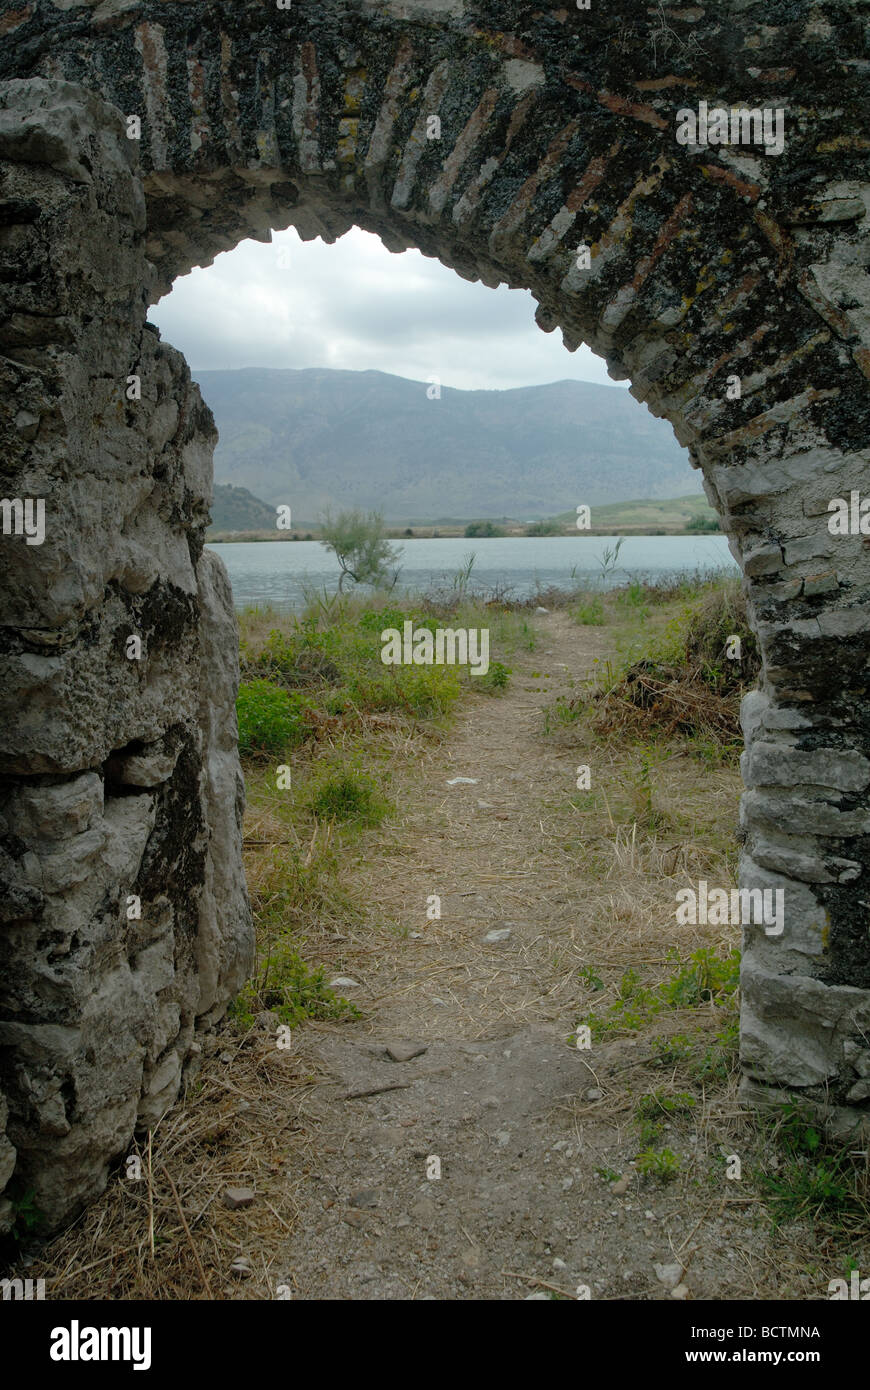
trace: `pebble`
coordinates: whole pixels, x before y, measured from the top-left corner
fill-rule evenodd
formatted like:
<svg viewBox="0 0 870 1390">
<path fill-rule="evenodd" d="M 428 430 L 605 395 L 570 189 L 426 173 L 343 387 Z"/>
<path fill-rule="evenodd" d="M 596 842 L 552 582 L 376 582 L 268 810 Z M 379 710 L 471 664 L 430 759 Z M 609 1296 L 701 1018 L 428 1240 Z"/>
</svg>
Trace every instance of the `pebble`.
<svg viewBox="0 0 870 1390">
<path fill-rule="evenodd" d="M 255 1191 L 249 1188 L 227 1187 L 222 1195 L 225 1206 L 232 1210 L 249 1206 L 255 1201 Z"/>
<path fill-rule="evenodd" d="M 487 801 L 478 799 L 477 806 L 482 809 L 492 809 L 492 804 Z"/>
<path fill-rule="evenodd" d="M 424 1044 L 404 1043 L 389 1044 L 386 1050 L 387 1056 L 395 1062 L 406 1062 L 425 1053 L 428 1049 L 428 1045 Z"/>
<path fill-rule="evenodd" d="M 674 1299 L 684 1300 L 688 1297 L 689 1291 L 688 1287 L 685 1284 L 681 1283 L 670 1290 L 670 1297 Z"/>
<path fill-rule="evenodd" d="M 589 1088 L 585 1094 L 585 1098 L 590 1101 L 597 1101 L 603 1098 L 603 1090 L 596 1088 Z"/>
<path fill-rule="evenodd" d="M 509 939 L 511 935 L 511 928 L 504 928 L 492 930 L 485 935 L 483 939 L 484 943 L 493 943 L 505 941 Z"/>
<path fill-rule="evenodd" d="M 645 1220 L 655 1220 L 656 1218 L 654 1212 L 650 1210 L 645 1210 L 644 1215 Z"/>
<path fill-rule="evenodd" d="M 361 1189 L 349 1198 L 349 1206 L 360 1209 L 370 1209 L 377 1208 L 379 1204 L 379 1195 L 377 1189 Z"/>
<path fill-rule="evenodd" d="M 549 613 L 549 610 L 546 608 L 541 606 L 537 606 L 534 613 L 541 615 L 545 615 Z"/>
<path fill-rule="evenodd" d="M 537 1292 L 527 1295 L 524 1301 L 540 1301 L 542 1300 L 549 1301 L 549 1295 L 544 1292 Z"/>
<path fill-rule="evenodd" d="M 246 1257 L 238 1257 L 231 1263 L 230 1272 L 237 1278 L 246 1278 L 251 1276 L 253 1271 L 250 1260 Z"/>
<path fill-rule="evenodd" d="M 451 786 L 460 784 L 465 785 L 476 785 L 479 779 L 464 777 L 455 777 L 455 778 L 447 780 L 446 785 Z"/>
<path fill-rule="evenodd" d="M 611 1185 L 610 1191 L 615 1195 L 624 1195 L 631 1183 L 631 1177 L 622 1177 Z"/>
<path fill-rule="evenodd" d="M 679 1286 L 683 1270 L 681 1264 L 675 1263 L 666 1265 L 655 1263 L 654 1267 L 657 1278 L 664 1286 L 672 1290 L 676 1287 Z"/>
<path fill-rule="evenodd" d="M 232 1054 L 228 1052 L 222 1052 L 219 1059 L 221 1063 L 227 1064 L 227 1065 L 232 1063 L 234 1059 Z"/>
<path fill-rule="evenodd" d="M 359 987 L 359 982 L 349 977 L 338 976 L 329 981 L 329 988 L 340 988 Z"/>
<path fill-rule="evenodd" d="M 567 1265 L 565 1261 L 558 1257 L 555 1257 L 552 1262 L 553 1268 L 556 1270 L 563 1270 L 567 1269 Z"/>
</svg>

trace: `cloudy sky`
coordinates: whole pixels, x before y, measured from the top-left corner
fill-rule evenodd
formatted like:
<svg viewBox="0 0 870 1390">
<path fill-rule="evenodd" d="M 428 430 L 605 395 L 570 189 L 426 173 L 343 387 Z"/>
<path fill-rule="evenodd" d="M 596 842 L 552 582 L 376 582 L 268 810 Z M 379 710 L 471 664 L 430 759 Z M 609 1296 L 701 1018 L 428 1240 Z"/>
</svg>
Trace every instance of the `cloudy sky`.
<svg viewBox="0 0 870 1390">
<path fill-rule="evenodd" d="M 584 347 L 571 354 L 563 347 L 560 331 L 545 335 L 534 322 L 535 304 L 529 292 L 473 284 L 413 249 L 401 255 L 390 254 L 377 237 L 355 227 L 331 247 L 318 241 L 303 243 L 293 229 L 275 233 L 271 245 L 247 241 L 217 258 L 213 266 L 182 277 L 150 313 L 164 339 L 182 351 L 195 370 L 248 367 L 326 367 L 351 370 L 377 370 L 420 381 L 436 375 L 444 385 L 465 389 L 502 389 L 572 378 L 612 385 L 603 362 Z"/>
</svg>

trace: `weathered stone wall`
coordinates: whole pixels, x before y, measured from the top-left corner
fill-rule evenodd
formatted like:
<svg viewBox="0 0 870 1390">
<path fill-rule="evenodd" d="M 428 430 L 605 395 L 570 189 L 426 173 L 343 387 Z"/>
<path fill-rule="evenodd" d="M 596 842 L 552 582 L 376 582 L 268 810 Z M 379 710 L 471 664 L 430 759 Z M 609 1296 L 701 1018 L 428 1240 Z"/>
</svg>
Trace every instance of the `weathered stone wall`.
<svg viewBox="0 0 870 1390">
<path fill-rule="evenodd" d="M 0 258 L 3 496 L 45 498 L 45 540 L 39 545 L 4 535 L 0 844 L 4 884 L 0 938 L 0 1079 L 9 1109 L 0 1178 L 15 1177 L 50 1217 L 60 1220 L 102 1189 L 109 1160 L 123 1151 L 136 1125 L 153 1125 L 175 1097 L 199 1025 L 224 1008 L 251 966 L 252 938 L 241 864 L 242 784 L 235 743 L 237 638 L 228 581 L 216 556 L 203 551 L 216 431 L 182 358 L 144 324 L 151 273 L 144 256 L 145 206 L 132 145 L 118 113 L 76 87 L 38 80 L 8 83 L 0 119 Z M 127 379 L 141 380 L 141 399 L 127 400 Z M 142 642 L 141 659 L 127 657 L 130 635 Z"/>
<path fill-rule="evenodd" d="M 203 857 L 203 836 L 236 773 L 226 717 L 206 705 L 197 719 L 194 690 L 212 641 L 200 616 L 208 591 L 199 550 L 205 512 L 207 419 L 177 357 L 141 328 L 144 309 L 180 273 L 247 237 L 292 224 L 305 236 L 333 239 L 355 223 L 378 233 L 393 250 L 414 244 L 470 278 L 531 288 L 544 330 L 560 327 L 569 348 L 588 341 L 689 447 L 745 573 L 764 662 L 760 691 L 746 701 L 743 885 L 785 889 L 783 936 L 747 929 L 743 974 L 744 1095 L 764 1101 L 789 1087 L 811 1098 L 845 1129 L 867 1120 L 870 1064 L 868 591 L 870 556 L 863 534 L 830 535 L 827 504 L 861 486 L 867 472 L 870 411 L 868 52 L 867 18 L 848 0 L 651 5 L 593 0 L 591 10 L 455 0 L 295 0 L 291 6 L 194 0 L 24 0 L 0 10 L 0 80 L 10 80 L 3 149 L 14 168 L 3 186 L 7 359 L 15 376 L 9 427 L 16 489 L 61 486 L 69 525 L 52 552 L 2 538 L 19 563 L 7 624 L 16 629 L 6 774 L 31 788 L 92 775 L 114 817 L 129 800 L 140 838 L 177 834 L 143 882 L 170 906 L 148 918 L 191 950 L 173 976 L 191 981 L 203 923 L 193 932 L 192 901 L 223 904 L 227 919 L 212 930 L 228 960 L 208 967 L 215 1009 L 243 970 L 245 930 L 232 827 L 224 821 L 231 867 Z M 20 812 L 10 850 L 20 886 L 7 939 L 32 986 L 4 997 L 2 1082 L 10 1096 L 10 1138 L 24 1153 L 40 1130 L 20 1056 L 67 997 L 36 922 L 41 835 Z M 676 111 L 704 102 L 784 112 L 784 149 L 677 143 Z M 188 1042 L 190 1017 L 179 1004 L 179 1027 L 144 1020 L 137 1036 L 148 1086 L 169 1097 Z M 175 771 L 115 798 L 129 743 L 170 739 Z M 150 679 L 131 678 L 107 636 L 137 621 L 149 628 Z M 83 1133 L 76 1105 L 110 1116 L 113 1108 L 83 1080 L 80 1094 L 54 1092 L 72 1137 Z M 64 1034 L 43 1042 L 46 1078 L 60 1055 L 83 1056 L 81 1037 Z M 141 202 L 121 118 L 141 118 Z M 221 739 L 220 783 L 206 779 L 198 738 Z M 114 924 L 93 955 L 108 972 L 124 934 Z M 142 364 L 143 401 L 131 410 L 119 384 Z M 41 1140 L 44 1171 L 75 1168 Z M 47 130 L 32 142 L 20 125 L 28 107 Z M 86 1012 L 100 996 L 92 971 L 77 1000 Z M 83 905 L 69 916 L 70 942 L 81 943 Z M 133 1114 L 128 1098 L 112 1122 L 119 1136 Z M 87 883 L 110 864 L 100 849 Z M 580 245 L 592 248 L 589 269 L 577 264 Z M 173 723 L 161 696 L 171 678 Z"/>
</svg>

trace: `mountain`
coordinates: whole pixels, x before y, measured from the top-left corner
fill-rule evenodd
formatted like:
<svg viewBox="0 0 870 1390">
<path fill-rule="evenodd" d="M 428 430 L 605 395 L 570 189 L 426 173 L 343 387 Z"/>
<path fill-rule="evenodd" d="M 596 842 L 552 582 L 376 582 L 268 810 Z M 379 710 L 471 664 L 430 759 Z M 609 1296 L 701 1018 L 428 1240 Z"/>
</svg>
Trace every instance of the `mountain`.
<svg viewBox="0 0 870 1390">
<path fill-rule="evenodd" d="M 268 505 L 245 488 L 215 483 L 212 509 L 212 530 L 222 532 L 274 531 L 276 527 L 276 509 Z"/>
<path fill-rule="evenodd" d="M 215 456 L 215 481 L 249 489 L 272 505 L 290 504 L 294 525 L 316 522 L 324 509 L 371 508 L 381 511 L 386 521 L 514 516 L 533 519 L 589 505 L 641 497 L 662 498 L 689 491 L 696 478 L 668 423 L 655 418 L 623 389 L 570 380 L 502 391 L 464 391 L 442 386 L 441 399 L 428 399 L 427 385 L 375 371 L 355 372 L 324 369 L 280 370 L 252 368 L 193 372 L 221 432 Z"/>
</svg>

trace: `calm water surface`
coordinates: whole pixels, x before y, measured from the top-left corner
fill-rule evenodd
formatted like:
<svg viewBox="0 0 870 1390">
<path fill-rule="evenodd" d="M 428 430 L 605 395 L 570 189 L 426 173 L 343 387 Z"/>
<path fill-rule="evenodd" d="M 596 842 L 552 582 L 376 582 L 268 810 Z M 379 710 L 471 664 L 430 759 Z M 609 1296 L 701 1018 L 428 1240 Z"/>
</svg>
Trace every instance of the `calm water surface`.
<svg viewBox="0 0 870 1390">
<path fill-rule="evenodd" d="M 545 538 L 521 537 L 480 539 L 412 539 L 392 542 L 401 552 L 398 588 L 417 592 L 449 585 L 473 551 L 475 558 L 469 590 L 474 593 L 489 592 L 498 584 L 515 598 L 524 598 L 550 585 L 566 588 L 574 584 L 593 587 L 601 584 L 604 552 L 614 547 L 617 537 L 570 536 Z M 227 567 L 237 608 L 266 604 L 285 611 L 300 610 L 311 590 L 335 592 L 341 568 L 319 542 L 218 543 L 211 546 Z M 723 535 L 702 536 L 625 537 L 616 570 L 608 577 L 608 586 L 622 585 L 631 578 L 657 578 L 722 568 L 738 571 Z"/>
</svg>

